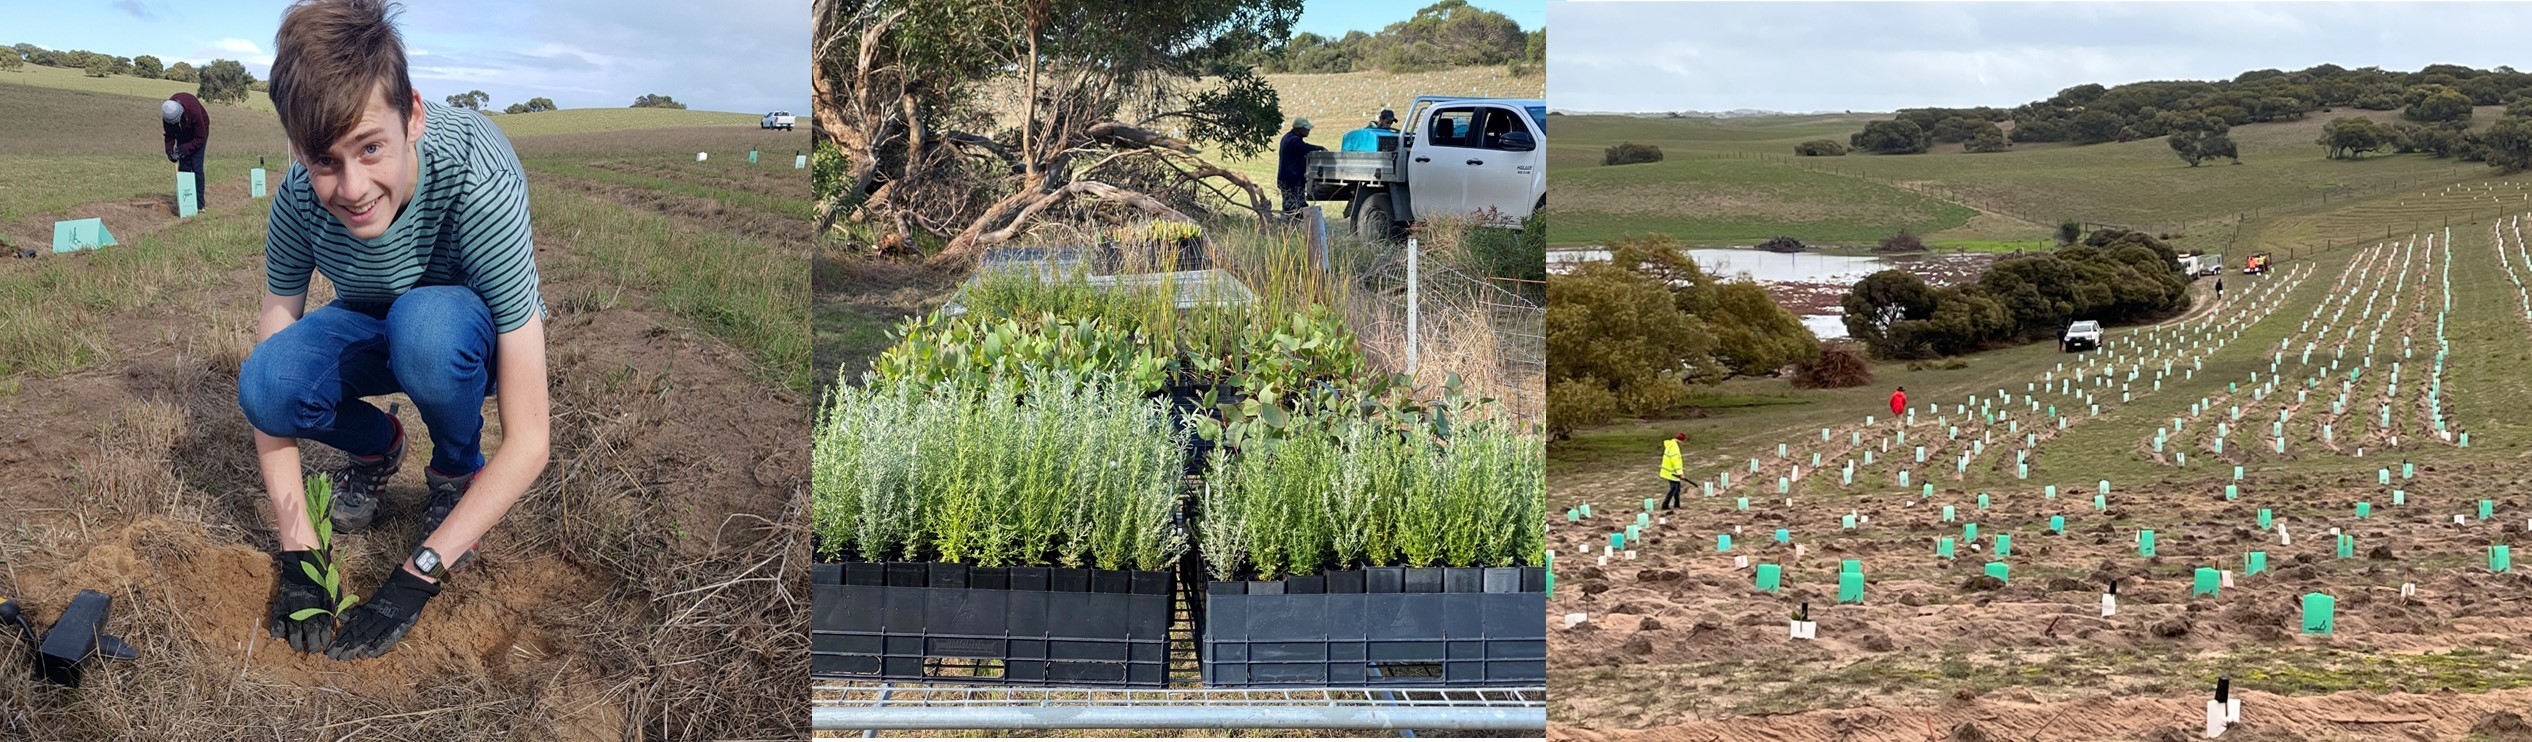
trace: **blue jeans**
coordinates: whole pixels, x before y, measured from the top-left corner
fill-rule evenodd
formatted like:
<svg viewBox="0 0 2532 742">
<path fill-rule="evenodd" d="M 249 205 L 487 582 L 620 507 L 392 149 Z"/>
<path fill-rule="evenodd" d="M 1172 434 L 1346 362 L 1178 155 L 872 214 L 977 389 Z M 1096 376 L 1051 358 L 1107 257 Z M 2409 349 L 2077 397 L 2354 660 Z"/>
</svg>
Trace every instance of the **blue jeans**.
<svg viewBox="0 0 2532 742">
<path fill-rule="evenodd" d="M 360 398 L 402 392 L 409 397 L 428 430 L 432 444 L 431 470 L 445 476 L 465 476 L 481 468 L 482 404 L 493 393 L 495 334 L 489 308 L 473 290 L 460 286 L 415 287 L 388 305 L 355 305 L 341 300 L 311 312 L 255 347 L 240 369 L 239 403 L 249 423 L 268 436 L 312 440 L 362 457 L 387 453 L 395 442 L 396 426 L 384 412 Z"/>
</svg>

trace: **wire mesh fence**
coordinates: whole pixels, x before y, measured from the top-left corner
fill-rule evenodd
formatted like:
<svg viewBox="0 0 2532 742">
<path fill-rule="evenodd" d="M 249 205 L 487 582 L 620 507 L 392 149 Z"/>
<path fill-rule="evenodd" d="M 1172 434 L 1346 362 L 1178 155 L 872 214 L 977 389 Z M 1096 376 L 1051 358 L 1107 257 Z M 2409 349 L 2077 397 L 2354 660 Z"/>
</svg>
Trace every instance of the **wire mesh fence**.
<svg viewBox="0 0 2532 742">
<path fill-rule="evenodd" d="M 1465 389 L 1498 399 L 1504 412 L 1527 422 L 1543 422 L 1545 365 L 1543 282 L 1475 275 L 1454 265 L 1450 244 L 1412 239 L 1402 242 L 1362 246 L 1351 254 L 1331 258 L 1327 267 L 1349 287 L 1345 316 L 1367 356 L 1386 371 L 1412 375 L 1421 388 L 1438 389 L 1455 374 Z M 1410 245 L 1419 251 L 1411 262 Z"/>
</svg>

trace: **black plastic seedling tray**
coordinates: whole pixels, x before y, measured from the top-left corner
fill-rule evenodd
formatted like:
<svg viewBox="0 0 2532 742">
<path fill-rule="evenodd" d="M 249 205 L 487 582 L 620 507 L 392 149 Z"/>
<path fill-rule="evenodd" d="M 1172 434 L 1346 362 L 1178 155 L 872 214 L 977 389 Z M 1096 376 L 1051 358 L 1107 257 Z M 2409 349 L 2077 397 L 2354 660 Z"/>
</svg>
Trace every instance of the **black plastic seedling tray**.
<svg viewBox="0 0 2532 742">
<path fill-rule="evenodd" d="M 1545 570 L 1541 568 L 1422 568 L 1378 567 L 1269 581 L 1211 581 L 1206 586 L 1201 660 L 1204 682 L 1214 687 L 1452 687 L 1533 686 L 1545 683 Z"/>
<path fill-rule="evenodd" d="M 1172 576 L 1169 572 L 1026 567 L 990 568 L 935 563 L 856 563 L 813 565 L 812 670 L 818 677 L 930 682 L 1067 685 L 1162 686 L 1166 683 Z"/>
</svg>

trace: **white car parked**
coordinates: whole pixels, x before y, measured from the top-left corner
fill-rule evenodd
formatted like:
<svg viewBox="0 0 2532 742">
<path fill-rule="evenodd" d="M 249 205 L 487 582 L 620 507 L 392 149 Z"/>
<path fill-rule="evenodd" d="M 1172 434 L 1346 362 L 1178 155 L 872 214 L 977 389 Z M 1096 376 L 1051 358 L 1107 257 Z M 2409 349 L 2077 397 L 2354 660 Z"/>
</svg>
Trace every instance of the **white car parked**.
<svg viewBox="0 0 2532 742">
<path fill-rule="evenodd" d="M 1517 222 L 1545 204 L 1544 130 L 1547 118 L 1545 101 L 1422 95 L 1408 109 L 1398 149 L 1393 152 L 1316 152 L 1309 156 L 1304 193 L 1309 200 L 1347 202 L 1343 215 L 1353 220 L 1356 233 L 1367 239 L 1386 239 L 1425 215 L 1480 213 L 1492 208 L 1505 221 Z"/>
<path fill-rule="evenodd" d="M 787 111 L 775 111 L 765 115 L 760 124 L 760 129 L 777 129 L 789 131 L 794 129 L 796 118 L 793 114 Z"/>
</svg>

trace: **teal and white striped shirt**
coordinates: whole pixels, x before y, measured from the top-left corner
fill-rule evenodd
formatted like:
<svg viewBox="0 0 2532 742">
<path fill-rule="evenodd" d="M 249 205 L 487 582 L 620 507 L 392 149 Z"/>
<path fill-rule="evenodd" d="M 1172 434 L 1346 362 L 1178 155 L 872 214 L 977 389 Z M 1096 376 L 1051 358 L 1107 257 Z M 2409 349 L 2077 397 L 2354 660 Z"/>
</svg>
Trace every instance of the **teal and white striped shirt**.
<svg viewBox="0 0 2532 742">
<path fill-rule="evenodd" d="M 418 144 L 419 176 L 411 200 L 400 209 L 386 234 L 371 242 L 354 237 L 322 206 L 303 167 L 294 163 L 276 191 L 269 224 L 266 267 L 268 291 L 286 296 L 305 294 L 311 270 L 322 271 L 343 299 L 356 303 L 384 304 L 419 286 L 464 285 L 474 290 L 488 305 L 498 334 L 513 330 L 544 311 L 533 253 L 527 184 L 515 153 L 503 132 L 480 113 L 425 101 L 425 130 Z"/>
</svg>

